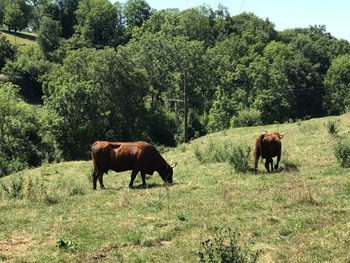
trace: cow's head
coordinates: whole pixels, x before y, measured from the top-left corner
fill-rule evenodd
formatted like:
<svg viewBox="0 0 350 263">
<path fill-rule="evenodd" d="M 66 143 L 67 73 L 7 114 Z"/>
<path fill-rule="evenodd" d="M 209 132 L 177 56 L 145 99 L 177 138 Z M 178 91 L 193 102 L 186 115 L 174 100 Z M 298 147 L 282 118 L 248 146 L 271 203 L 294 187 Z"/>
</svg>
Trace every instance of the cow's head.
<svg viewBox="0 0 350 263">
<path fill-rule="evenodd" d="M 173 181 L 173 169 L 176 165 L 178 163 L 171 163 L 170 165 L 168 164 L 166 168 L 166 175 L 164 179 L 163 177 L 164 182 L 167 183 L 172 183 Z"/>
</svg>

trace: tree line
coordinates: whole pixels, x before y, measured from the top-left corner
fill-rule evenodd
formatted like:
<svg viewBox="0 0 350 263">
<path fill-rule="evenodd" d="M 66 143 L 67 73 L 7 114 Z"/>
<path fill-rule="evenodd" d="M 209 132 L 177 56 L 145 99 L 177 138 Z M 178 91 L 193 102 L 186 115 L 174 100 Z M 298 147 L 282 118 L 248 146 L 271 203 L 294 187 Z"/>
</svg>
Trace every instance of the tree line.
<svg viewBox="0 0 350 263">
<path fill-rule="evenodd" d="M 25 29 L 37 32 L 37 46 L 13 46 L 4 37 L 0 37 L 0 68 L 5 82 L 0 85 L 0 176 L 31 166 L 40 165 L 43 161 L 70 160 L 89 157 L 90 145 L 96 140 L 145 140 L 158 144 L 173 146 L 184 141 L 184 91 L 185 87 L 188 121 L 188 140 L 210 133 L 231 127 L 270 124 L 341 113 L 348 110 L 350 98 L 350 45 L 348 41 L 333 37 L 324 26 L 314 26 L 277 31 L 270 19 L 262 19 L 251 13 L 231 15 L 226 7 L 219 5 L 217 9 L 201 6 L 180 11 L 176 9 L 155 10 L 144 0 L 129 0 L 124 4 L 101 0 L 0 0 L 0 21 L 6 29 L 16 31 Z"/>
</svg>

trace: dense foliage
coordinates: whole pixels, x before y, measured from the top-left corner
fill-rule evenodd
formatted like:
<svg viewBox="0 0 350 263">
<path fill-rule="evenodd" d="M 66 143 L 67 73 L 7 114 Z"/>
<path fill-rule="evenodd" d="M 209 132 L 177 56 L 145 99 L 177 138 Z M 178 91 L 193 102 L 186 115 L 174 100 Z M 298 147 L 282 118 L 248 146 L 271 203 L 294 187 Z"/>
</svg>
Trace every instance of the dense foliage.
<svg viewBox="0 0 350 263">
<path fill-rule="evenodd" d="M 349 96 L 350 45 L 348 41 L 335 39 L 323 26 L 316 26 L 276 31 L 272 22 L 267 19 L 262 19 L 251 13 L 247 13 L 231 16 L 226 8 L 220 5 L 216 10 L 202 6 L 181 11 L 174 9 L 155 11 L 145 0 L 128 0 L 124 5 L 118 2 L 113 4 L 107 0 L 69 0 L 17 1 L 0 0 L 0 18 L 12 31 L 26 27 L 37 32 L 38 47 L 14 48 L 4 40 L 0 38 L 1 65 L 2 71 L 10 81 L 20 87 L 20 93 L 28 104 L 38 104 L 44 120 L 38 125 L 59 149 L 65 159 L 76 159 L 88 156 L 89 147 L 96 140 L 131 140 L 144 139 L 159 144 L 171 145 L 212 132 L 232 127 L 259 125 L 340 113 L 348 110 Z M 21 19 L 14 21 L 22 25 L 10 25 L 8 14 L 13 11 L 12 19 L 22 11 Z M 184 134 L 185 119 L 188 129 Z M 14 131 L 13 137 L 21 136 Z"/>
</svg>

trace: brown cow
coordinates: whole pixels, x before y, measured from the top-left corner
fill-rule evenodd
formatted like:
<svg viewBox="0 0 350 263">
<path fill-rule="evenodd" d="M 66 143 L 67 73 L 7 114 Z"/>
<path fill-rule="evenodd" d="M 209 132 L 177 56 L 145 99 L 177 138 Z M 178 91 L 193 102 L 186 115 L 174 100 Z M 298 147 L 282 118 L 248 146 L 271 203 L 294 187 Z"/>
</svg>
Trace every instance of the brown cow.
<svg viewBox="0 0 350 263">
<path fill-rule="evenodd" d="M 281 134 L 277 132 L 270 133 L 266 132 L 266 134 L 261 134 L 257 139 L 255 143 L 254 152 L 255 164 L 254 168 L 255 174 L 257 173 L 257 169 L 259 158 L 266 159 L 265 163 L 265 167 L 268 173 L 269 171 L 270 173 L 270 169 L 269 165 L 271 165 L 271 171 L 276 170 L 278 169 L 279 161 L 280 163 L 282 145 L 281 144 L 281 140 L 286 133 Z M 275 166 L 273 168 L 273 160 L 272 158 L 277 156 L 277 162 Z"/>
<path fill-rule="evenodd" d="M 93 189 L 96 190 L 97 180 L 98 178 L 101 189 L 105 189 L 103 182 L 103 174 L 108 172 L 110 170 L 117 172 L 132 170 L 129 187 L 133 189 L 133 183 L 139 171 L 141 172 L 142 182 L 142 186 L 146 188 L 145 174 L 152 174 L 157 171 L 165 183 L 172 183 L 173 178 L 173 168 L 177 164 L 169 165 L 159 153 L 154 146 L 146 142 L 141 141 L 137 142 L 119 142 L 97 141 L 92 145 L 91 151 L 94 168 L 93 176 Z"/>
</svg>

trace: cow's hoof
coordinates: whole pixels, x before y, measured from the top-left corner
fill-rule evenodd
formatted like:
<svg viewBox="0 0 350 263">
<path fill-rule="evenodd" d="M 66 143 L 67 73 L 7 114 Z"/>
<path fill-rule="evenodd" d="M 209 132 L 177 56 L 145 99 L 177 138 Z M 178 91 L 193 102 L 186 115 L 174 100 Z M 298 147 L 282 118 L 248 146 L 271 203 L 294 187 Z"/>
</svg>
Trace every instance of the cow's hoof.
<svg viewBox="0 0 350 263">
<path fill-rule="evenodd" d="M 140 187 L 144 189 L 148 188 L 149 187 L 145 184 L 142 184 Z"/>
<path fill-rule="evenodd" d="M 130 190 L 131 189 L 132 189 L 136 188 L 132 185 L 129 185 Z"/>
</svg>

